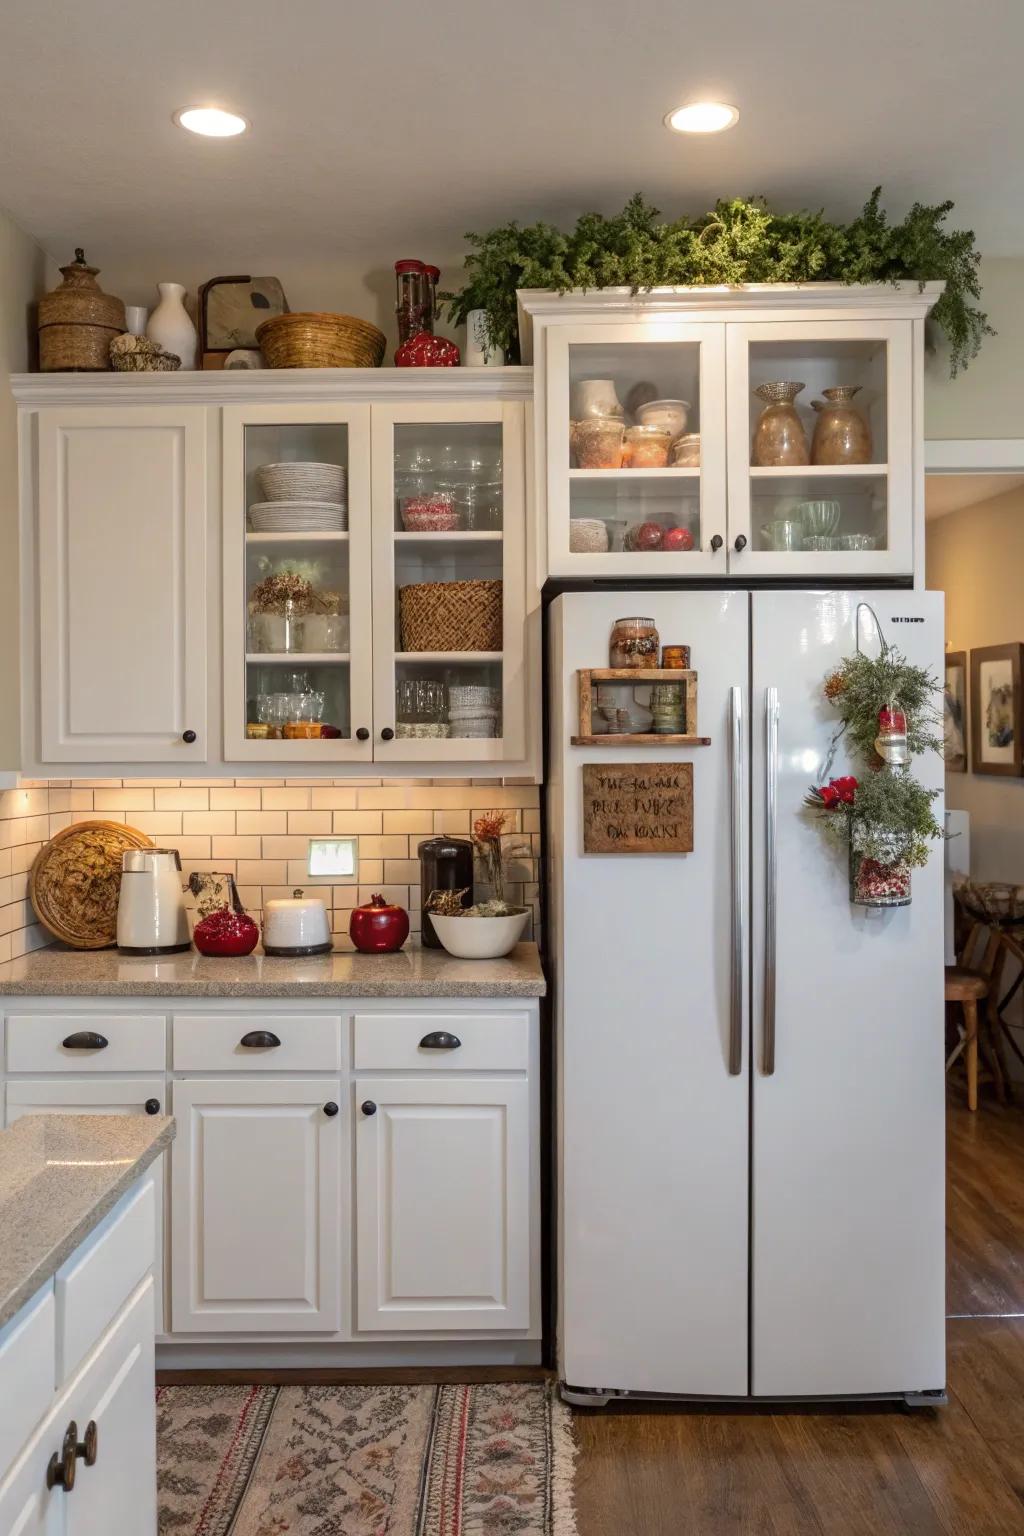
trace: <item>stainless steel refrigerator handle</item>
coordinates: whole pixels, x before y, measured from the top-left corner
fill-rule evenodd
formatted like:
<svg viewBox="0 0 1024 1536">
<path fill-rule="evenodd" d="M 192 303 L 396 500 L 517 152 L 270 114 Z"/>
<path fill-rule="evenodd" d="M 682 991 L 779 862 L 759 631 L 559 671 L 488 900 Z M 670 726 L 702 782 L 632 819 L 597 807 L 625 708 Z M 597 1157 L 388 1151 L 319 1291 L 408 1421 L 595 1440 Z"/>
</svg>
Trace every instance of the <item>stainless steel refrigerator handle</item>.
<svg viewBox="0 0 1024 1536">
<path fill-rule="evenodd" d="M 730 1075 L 739 1075 L 742 1070 L 743 1042 L 743 1001 L 744 897 L 742 871 L 742 818 L 744 777 L 743 742 L 742 692 L 740 686 L 730 688 L 730 728 L 731 814 L 730 846 L 732 890 L 729 1062 L 728 1067 Z"/>
<path fill-rule="evenodd" d="M 777 687 L 767 687 L 765 697 L 765 918 L 764 953 L 763 1042 L 763 1071 L 765 1076 L 774 1074 L 776 1049 L 776 955 L 777 933 L 777 844 L 779 729 L 779 698 Z"/>
</svg>

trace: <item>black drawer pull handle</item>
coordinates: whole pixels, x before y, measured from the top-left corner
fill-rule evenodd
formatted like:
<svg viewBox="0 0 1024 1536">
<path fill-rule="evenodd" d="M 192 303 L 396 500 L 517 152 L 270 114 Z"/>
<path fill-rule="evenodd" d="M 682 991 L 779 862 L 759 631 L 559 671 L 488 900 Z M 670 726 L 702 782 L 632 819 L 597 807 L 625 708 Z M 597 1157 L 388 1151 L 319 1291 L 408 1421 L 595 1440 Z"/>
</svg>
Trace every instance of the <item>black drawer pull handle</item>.
<svg viewBox="0 0 1024 1536">
<path fill-rule="evenodd" d="M 245 1034 L 239 1042 L 242 1047 L 249 1048 L 269 1048 L 280 1047 L 282 1042 L 278 1036 L 269 1030 L 254 1030 Z"/>
<path fill-rule="evenodd" d="M 457 1036 L 447 1031 L 440 1030 L 428 1033 L 419 1041 L 419 1046 L 426 1049 L 449 1050 L 459 1048 L 462 1042 Z"/>
<path fill-rule="evenodd" d="M 82 1030 L 71 1034 L 62 1041 L 63 1048 L 71 1050 L 98 1050 L 107 1048 L 109 1041 L 105 1036 L 95 1031 L 87 1030 Z"/>
</svg>

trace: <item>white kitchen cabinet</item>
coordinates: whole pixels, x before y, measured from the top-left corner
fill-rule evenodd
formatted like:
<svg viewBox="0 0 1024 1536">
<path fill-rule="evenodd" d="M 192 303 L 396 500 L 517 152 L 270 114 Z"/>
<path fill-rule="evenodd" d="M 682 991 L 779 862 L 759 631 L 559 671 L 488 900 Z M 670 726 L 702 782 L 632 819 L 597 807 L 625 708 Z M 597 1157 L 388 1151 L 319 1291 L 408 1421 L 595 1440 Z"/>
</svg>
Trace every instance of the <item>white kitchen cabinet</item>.
<svg viewBox="0 0 1024 1536">
<path fill-rule="evenodd" d="M 68 1422 L 66 1406 L 63 1400 L 46 1416 L 9 1470 L 0 1468 L 0 1531 L 6 1536 L 66 1536 L 67 1497 L 60 1487 L 48 1488 L 46 1484 L 47 1467 L 52 1454 L 59 1453 Z"/>
<path fill-rule="evenodd" d="M 530 1320 L 530 1202 L 531 1166 L 529 1098 L 527 1079 L 454 1075 L 405 1080 L 361 1075 L 355 1082 L 355 1181 L 357 1216 L 357 1318 L 359 1330 L 426 1330 L 526 1329 Z"/>
<path fill-rule="evenodd" d="M 286 1333 L 334 1332 L 341 1322 L 341 1148 L 342 1142 L 341 1081 L 336 1077 L 259 1080 L 248 1078 L 178 1079 L 175 1084 L 175 1113 L 179 1129 L 172 1153 L 172 1318 L 174 1332 L 243 1332 L 275 1330 Z"/>
<path fill-rule="evenodd" d="M 43 762 L 189 763 L 207 760 L 206 643 L 206 416 L 201 406 L 130 406 L 41 410 L 38 425 L 38 751 Z"/>
<path fill-rule="evenodd" d="M 525 291 L 520 296 L 524 356 L 534 361 L 537 416 L 544 424 L 534 471 L 538 505 L 546 508 L 546 556 L 538 577 L 637 577 L 820 578 L 847 583 L 866 577 L 913 578 L 924 585 L 923 365 L 925 316 L 941 292 L 940 284 L 851 286 L 823 284 L 661 289 L 635 295 L 624 288 L 569 295 Z M 587 380 L 608 380 L 627 416 L 643 398 L 683 399 L 689 407 L 688 433 L 699 433 L 699 468 L 592 468 L 574 459 L 572 425 L 587 409 Z M 764 403 L 753 391 L 778 380 L 803 384 L 796 403 L 810 449 L 815 421 L 814 400 L 822 390 L 838 385 L 857 386 L 856 404 L 872 427 L 872 463 L 854 465 L 812 464 L 784 468 L 752 465 L 753 430 Z M 674 533 L 664 548 L 638 549 L 628 533 L 647 522 Z M 834 511 L 807 510 L 813 502 L 828 502 Z M 602 548 L 586 547 L 595 530 Z"/>
</svg>

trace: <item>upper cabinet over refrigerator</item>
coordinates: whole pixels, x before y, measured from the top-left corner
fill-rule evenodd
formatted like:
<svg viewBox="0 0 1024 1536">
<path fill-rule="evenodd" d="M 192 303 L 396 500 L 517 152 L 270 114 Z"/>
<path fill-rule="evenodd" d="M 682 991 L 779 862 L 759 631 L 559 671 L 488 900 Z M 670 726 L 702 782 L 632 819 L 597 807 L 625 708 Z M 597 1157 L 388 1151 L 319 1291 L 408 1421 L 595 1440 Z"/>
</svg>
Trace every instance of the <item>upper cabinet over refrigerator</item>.
<svg viewBox="0 0 1024 1536">
<path fill-rule="evenodd" d="M 550 575 L 666 577 L 725 572 L 724 544 L 726 529 L 724 331 L 722 324 L 686 324 L 661 322 L 557 327 L 549 334 L 547 369 L 547 497 Z"/>
<path fill-rule="evenodd" d="M 923 585 L 923 364 L 925 315 L 941 293 L 940 285 L 777 285 L 742 288 L 660 289 L 634 294 L 622 288 L 566 295 L 530 291 L 519 294 L 524 355 L 534 361 L 539 433 L 535 490 L 546 511 L 546 561 L 538 575 L 557 578 L 612 579 L 705 577 L 819 579 L 843 582 L 869 577 L 916 578 Z"/>
</svg>

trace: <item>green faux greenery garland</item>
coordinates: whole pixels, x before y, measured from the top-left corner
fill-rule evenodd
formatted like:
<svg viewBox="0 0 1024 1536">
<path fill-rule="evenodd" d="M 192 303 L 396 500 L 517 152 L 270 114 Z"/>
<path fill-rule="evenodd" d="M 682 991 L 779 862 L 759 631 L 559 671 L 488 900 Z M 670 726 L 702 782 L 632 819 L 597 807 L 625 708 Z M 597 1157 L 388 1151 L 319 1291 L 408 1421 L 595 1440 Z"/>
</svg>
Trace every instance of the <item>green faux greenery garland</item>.
<svg viewBox="0 0 1024 1536">
<path fill-rule="evenodd" d="M 637 194 L 612 219 L 593 212 L 583 215 L 569 235 L 544 222 L 524 227 L 514 222 L 466 238 L 473 248 L 465 262 L 467 282 L 460 292 L 442 294 L 454 323 L 464 323 L 470 310 L 484 309 L 490 344 L 503 348 L 509 361 L 518 359 L 516 289 L 577 290 L 624 286 L 635 292 L 659 286 L 834 281 L 848 284 L 942 280 L 947 285 L 931 316 L 948 341 L 950 376 L 955 376 L 978 352 L 985 336 L 994 333 L 976 302 L 981 297 L 974 232 L 942 228 L 954 204 L 914 205 L 901 223 L 890 224 L 880 205 L 881 189 L 876 187 L 859 216 L 847 225 L 831 223 L 821 213 L 773 214 L 762 200 L 724 199 L 700 218 L 661 223 L 659 211 Z"/>
<path fill-rule="evenodd" d="M 887 766 L 875 749 L 880 712 L 896 707 L 906 716 L 907 751 L 911 754 L 932 750 L 941 753 L 944 745 L 936 730 L 940 718 L 932 702 L 940 687 L 929 670 L 911 665 L 899 651 L 882 641 L 880 654 L 872 659 L 860 652 L 848 657 L 825 679 L 824 696 L 838 708 L 842 722 L 834 737 L 825 768 L 827 773 L 840 738 L 845 734 L 854 750 L 867 761 L 868 771 L 859 778 L 845 776 L 811 788 L 804 802 L 832 842 L 848 849 L 856 827 L 856 853 L 881 865 L 923 866 L 927 861 L 931 841 L 944 835 L 931 807 L 939 791 L 927 789 L 913 777 L 908 764 Z"/>
</svg>

